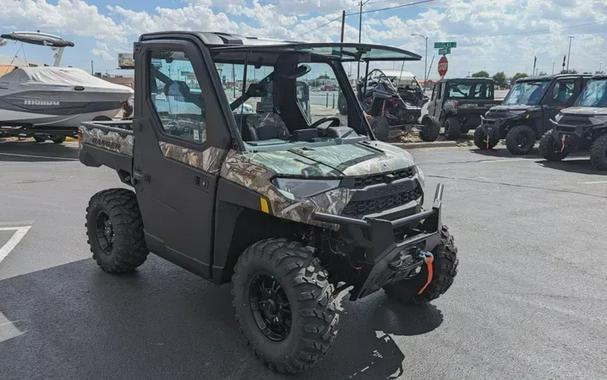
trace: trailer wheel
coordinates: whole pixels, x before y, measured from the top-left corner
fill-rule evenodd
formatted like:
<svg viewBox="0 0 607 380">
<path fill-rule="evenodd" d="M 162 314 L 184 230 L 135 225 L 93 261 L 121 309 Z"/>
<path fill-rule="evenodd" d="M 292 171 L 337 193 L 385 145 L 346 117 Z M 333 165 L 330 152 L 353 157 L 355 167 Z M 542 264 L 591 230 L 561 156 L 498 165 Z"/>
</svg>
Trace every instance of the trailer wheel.
<svg viewBox="0 0 607 380">
<path fill-rule="evenodd" d="M 237 261 L 232 279 L 233 307 L 241 332 L 258 357 L 271 369 L 284 373 L 297 373 L 311 367 L 327 353 L 336 336 L 339 317 L 338 303 L 334 297 L 334 287 L 328 281 L 328 274 L 314 255 L 312 249 L 297 242 L 286 239 L 268 239 L 256 243 L 247 248 Z"/>
<path fill-rule="evenodd" d="M 571 151 L 571 146 L 567 145 L 566 144 L 563 150 L 558 140 L 555 139 L 553 135 L 553 131 L 549 130 L 544 134 L 540 140 L 539 145 L 539 151 L 542 157 L 549 161 L 559 161 L 565 158 Z"/>
<path fill-rule="evenodd" d="M 526 125 L 520 125 L 514 127 L 507 133 L 506 138 L 506 144 L 507 148 L 511 154 L 516 155 L 523 155 L 528 154 L 532 150 L 535 143 L 536 137 L 534 130 L 530 127 Z"/>
<path fill-rule="evenodd" d="M 64 136 L 51 136 L 51 141 L 56 144 L 60 144 L 64 142 L 66 139 L 66 137 Z"/>
<path fill-rule="evenodd" d="M 462 134 L 462 130 L 461 129 L 462 127 L 460 122 L 457 118 L 453 117 L 448 117 L 445 123 L 445 135 L 447 139 L 452 140 L 456 140 L 460 138 Z"/>
<path fill-rule="evenodd" d="M 103 270 L 110 273 L 121 273 L 133 271 L 145 261 L 149 252 L 146 246 L 143 229 L 143 224 L 135 193 L 126 189 L 109 189 L 97 193 L 90 199 L 86 214 L 86 226 L 88 242 L 94 259 Z"/>
<path fill-rule="evenodd" d="M 482 150 L 489 150 L 494 148 L 497 144 L 499 140 L 490 138 L 485 131 L 482 126 L 478 126 L 475 130 L 474 135 L 474 142 L 477 147 Z"/>
<path fill-rule="evenodd" d="M 440 123 L 433 121 L 431 118 L 427 117 L 422 120 L 422 127 L 419 133 L 419 137 L 424 141 L 428 142 L 432 142 L 436 140 L 440 133 Z"/>
<path fill-rule="evenodd" d="M 590 154 L 592 166 L 596 169 L 603 170 L 607 170 L 607 134 L 603 134 L 594 141 L 591 147 Z"/>
<path fill-rule="evenodd" d="M 428 269 L 425 267 L 415 279 L 405 280 L 383 286 L 387 295 L 403 303 L 427 303 L 437 298 L 446 292 L 452 284 L 457 273 L 458 260 L 457 257 L 457 249 L 454 244 L 454 241 L 448 230 L 447 226 L 442 226 L 440 233 L 441 242 L 432 252 L 434 256 L 432 265 L 433 271 L 431 282 L 427 285 L 425 281 L 420 289 L 419 282 L 415 281 L 420 275 L 425 279 L 428 275 Z M 416 286 L 416 288 L 411 287 Z"/>
</svg>

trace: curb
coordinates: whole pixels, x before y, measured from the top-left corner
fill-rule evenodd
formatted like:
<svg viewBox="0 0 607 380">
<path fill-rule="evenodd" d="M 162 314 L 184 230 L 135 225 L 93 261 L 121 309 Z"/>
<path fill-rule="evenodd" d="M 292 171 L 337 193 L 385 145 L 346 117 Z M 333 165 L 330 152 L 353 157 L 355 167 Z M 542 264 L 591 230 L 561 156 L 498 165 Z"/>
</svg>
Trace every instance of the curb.
<svg viewBox="0 0 607 380">
<path fill-rule="evenodd" d="M 427 148 L 435 148 L 454 147 L 458 146 L 457 141 L 435 141 L 433 142 L 424 142 L 402 143 L 392 143 L 396 146 L 404 149 Z"/>
</svg>

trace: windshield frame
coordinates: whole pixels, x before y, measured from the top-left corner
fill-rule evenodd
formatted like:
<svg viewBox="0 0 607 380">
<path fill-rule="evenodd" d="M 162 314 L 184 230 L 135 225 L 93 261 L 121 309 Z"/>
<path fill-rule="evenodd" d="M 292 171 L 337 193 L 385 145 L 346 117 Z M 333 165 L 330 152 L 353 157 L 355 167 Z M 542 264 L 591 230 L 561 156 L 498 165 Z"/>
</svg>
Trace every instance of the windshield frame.
<svg viewBox="0 0 607 380">
<path fill-rule="evenodd" d="M 357 141 L 367 139 L 375 139 L 370 126 L 358 101 L 341 61 L 317 55 L 288 51 L 284 53 L 296 55 L 298 57 L 310 57 L 306 60 L 299 60 L 297 64 L 303 64 L 311 62 L 318 62 L 325 63 L 332 69 L 340 91 L 341 91 L 348 105 L 348 126 L 357 132 L 361 139 L 354 138 L 347 138 Z M 237 121 L 234 112 L 229 112 L 235 127 L 235 132 L 233 137 L 238 142 L 234 146 L 238 146 L 240 150 L 246 152 L 266 150 L 285 150 L 290 149 L 294 146 L 312 146 L 313 144 L 328 145 L 336 144 L 336 138 L 326 137 L 327 141 L 321 140 L 314 142 L 290 141 L 286 140 L 281 144 L 268 144 L 263 147 L 260 145 L 256 146 L 245 142 L 240 132 L 240 126 Z M 244 66 L 244 72 L 248 71 L 247 66 L 259 64 L 257 60 L 251 57 L 249 53 L 253 53 L 255 58 L 262 56 L 256 47 L 250 47 L 239 49 L 230 49 L 228 58 L 221 59 L 222 53 L 226 52 L 226 48 L 218 50 L 211 49 L 212 55 L 213 67 L 217 67 L 217 64 L 238 64 Z M 219 86 L 227 103 L 230 109 L 230 102 L 223 86 Z M 351 125 L 359 123 L 354 118 L 360 119 L 360 131 Z M 271 60 L 261 65 L 267 66 Z M 247 89 L 241 89 L 242 93 Z M 342 138 L 340 143 L 345 142 Z"/>
<path fill-rule="evenodd" d="M 545 96 L 552 80 L 548 79 L 535 79 L 532 80 L 517 81 L 512 87 L 502 102 L 502 105 L 510 106 L 523 105 L 532 106 L 536 106 L 540 104 Z M 544 86 L 541 93 L 536 102 L 530 103 L 529 101 L 530 95 L 525 103 L 518 101 L 513 103 L 509 102 L 509 100 L 517 87 L 518 86 L 529 85 L 533 84 L 539 84 L 538 89 L 543 85 Z"/>
<path fill-rule="evenodd" d="M 604 86 L 603 91 L 607 93 L 607 77 L 596 77 L 598 78 L 593 78 L 588 81 L 585 85 L 583 90 L 579 95 L 574 104 L 574 106 L 579 107 L 607 108 L 607 100 L 605 105 L 597 105 L 593 104 L 593 105 L 584 104 L 582 103 L 584 96 L 591 85 L 595 83 L 604 82 Z M 607 94 L 603 94 L 603 98 L 607 97 Z"/>
</svg>

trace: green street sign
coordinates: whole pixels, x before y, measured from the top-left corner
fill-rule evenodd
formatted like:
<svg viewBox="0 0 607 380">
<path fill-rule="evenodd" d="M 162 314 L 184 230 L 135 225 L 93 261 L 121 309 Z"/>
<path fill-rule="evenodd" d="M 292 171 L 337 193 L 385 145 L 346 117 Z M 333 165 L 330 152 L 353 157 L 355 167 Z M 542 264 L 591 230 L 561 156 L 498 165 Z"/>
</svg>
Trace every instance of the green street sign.
<svg viewBox="0 0 607 380">
<path fill-rule="evenodd" d="M 434 47 L 435 49 L 450 48 L 455 48 L 457 47 L 457 43 L 453 41 L 454 42 L 436 42 L 434 43 Z"/>
<path fill-rule="evenodd" d="M 451 48 L 440 48 L 438 52 L 439 55 L 446 55 L 451 53 Z"/>
</svg>

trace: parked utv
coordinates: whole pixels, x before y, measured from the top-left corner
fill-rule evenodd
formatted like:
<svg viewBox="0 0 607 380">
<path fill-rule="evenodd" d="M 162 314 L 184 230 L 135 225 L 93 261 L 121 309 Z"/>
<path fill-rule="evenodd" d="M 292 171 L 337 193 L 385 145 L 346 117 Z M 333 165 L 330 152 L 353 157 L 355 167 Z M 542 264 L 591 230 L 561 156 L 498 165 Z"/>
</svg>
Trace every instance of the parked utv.
<svg viewBox="0 0 607 380">
<path fill-rule="evenodd" d="M 399 88 L 394 77 L 388 77 L 381 69 L 375 69 L 370 72 L 361 80 L 357 83 L 357 92 L 358 98 L 365 112 L 374 118 L 371 125 L 377 138 L 384 142 L 397 135 L 402 131 L 409 131 L 412 127 L 417 125 L 421 114 L 421 106 L 415 105 L 421 101 L 417 98 L 412 102 L 409 98 L 417 96 L 414 94 L 410 94 L 404 89 Z M 408 100 L 404 100 L 402 95 L 406 96 Z"/>
<path fill-rule="evenodd" d="M 143 35 L 135 45 L 135 116 L 132 122 L 95 122 L 82 124 L 80 159 L 85 165 L 96 167 L 104 165 L 116 170 L 120 179 L 135 190 L 120 188 L 100 191 L 91 198 L 86 215 L 86 229 L 93 256 L 102 269 L 111 273 L 130 272 L 142 264 L 150 251 L 218 284 L 231 281 L 235 317 L 245 338 L 259 358 L 275 371 L 292 373 L 305 370 L 327 353 L 337 335 L 339 320 L 338 293 L 347 290 L 354 301 L 384 288 L 387 294 L 402 302 L 426 303 L 442 295 L 453 283 L 458 263 L 453 239 L 441 219 L 443 185 L 438 185 L 431 208 L 424 211 L 423 173 L 406 151 L 376 140 L 342 67 L 343 62 L 408 59 L 415 55 L 404 50 L 372 44 L 282 43 L 219 33 L 168 32 Z M 309 103 L 300 82 L 312 85 L 321 73 L 332 78 L 347 101 L 346 116 L 333 109 Z M 234 73 L 232 81 L 218 71 Z"/>
<path fill-rule="evenodd" d="M 607 76 L 597 76 L 587 83 L 582 93 L 576 101 L 574 107 L 563 109 L 555 118 L 553 129 L 545 133 L 541 139 L 539 146 L 540 154 L 549 161 L 559 161 L 575 150 L 589 150 L 592 164 L 596 169 L 607 170 Z"/>
<path fill-rule="evenodd" d="M 440 128 L 444 127 L 445 135 L 447 139 L 455 140 L 468 133 L 469 129 L 476 128 L 480 123 L 481 115 L 485 114 L 488 109 L 498 103 L 494 99 L 494 80 L 485 78 L 460 78 L 458 79 L 443 79 L 435 83 L 430 101 L 428 105 L 428 112 L 422 119 L 422 127 L 420 131 L 420 138 L 425 141 L 435 141 L 439 136 Z"/>
<path fill-rule="evenodd" d="M 550 76 L 519 79 L 513 86 L 502 103 L 490 109 L 482 119 L 481 125 L 476 129 L 474 137 L 475 145 L 482 150 L 492 149 L 501 139 L 505 139 L 507 148 L 511 154 L 522 155 L 530 153 L 536 141 L 552 126 L 549 120 L 553 118 L 564 108 L 570 107 L 581 92 L 583 87 L 590 76 L 586 75 L 565 74 Z"/>
</svg>

